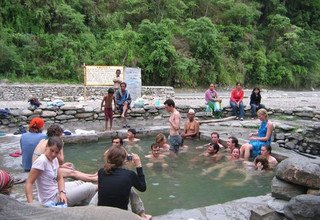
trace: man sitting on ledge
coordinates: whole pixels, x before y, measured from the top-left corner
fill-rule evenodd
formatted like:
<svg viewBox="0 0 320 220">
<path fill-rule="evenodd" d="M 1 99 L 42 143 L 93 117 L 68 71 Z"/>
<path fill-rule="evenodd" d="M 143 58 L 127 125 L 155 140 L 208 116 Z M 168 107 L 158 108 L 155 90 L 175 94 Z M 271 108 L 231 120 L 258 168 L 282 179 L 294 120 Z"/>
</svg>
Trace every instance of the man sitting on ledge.
<svg viewBox="0 0 320 220">
<path fill-rule="evenodd" d="M 123 128 L 128 128 L 126 117 L 127 117 L 127 110 L 130 109 L 130 105 L 132 100 L 130 94 L 126 89 L 127 84 L 125 82 L 121 82 L 123 83 L 120 83 L 120 90 L 117 90 L 115 96 L 117 107 L 121 114 L 121 116 L 124 120 L 123 121 Z"/>
</svg>

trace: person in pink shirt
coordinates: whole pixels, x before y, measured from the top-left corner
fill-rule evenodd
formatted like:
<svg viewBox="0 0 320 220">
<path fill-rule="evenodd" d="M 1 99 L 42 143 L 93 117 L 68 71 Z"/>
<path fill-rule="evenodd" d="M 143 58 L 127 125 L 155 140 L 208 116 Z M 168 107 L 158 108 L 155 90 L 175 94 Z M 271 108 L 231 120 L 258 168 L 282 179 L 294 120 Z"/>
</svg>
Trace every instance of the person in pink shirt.
<svg viewBox="0 0 320 220">
<path fill-rule="evenodd" d="M 208 90 L 205 93 L 205 100 L 208 105 L 212 110 L 213 112 L 220 111 L 221 109 L 221 103 L 222 101 L 219 97 L 218 99 L 218 94 L 216 90 L 215 89 L 215 85 L 212 83 L 211 83 Z"/>
<path fill-rule="evenodd" d="M 242 88 L 242 86 L 240 82 L 238 82 L 237 81 L 236 86 L 231 92 L 230 103 L 231 108 L 232 106 L 232 115 L 237 117 L 235 118 L 238 119 L 240 118 L 240 121 L 243 121 L 244 115 L 244 107 L 243 102 L 244 92 Z"/>
</svg>

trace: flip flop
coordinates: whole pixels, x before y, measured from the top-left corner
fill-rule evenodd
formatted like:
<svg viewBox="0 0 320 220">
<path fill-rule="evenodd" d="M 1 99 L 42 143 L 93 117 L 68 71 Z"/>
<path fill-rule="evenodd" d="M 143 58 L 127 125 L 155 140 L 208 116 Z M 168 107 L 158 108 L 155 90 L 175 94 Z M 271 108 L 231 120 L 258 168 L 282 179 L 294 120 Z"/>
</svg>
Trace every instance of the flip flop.
<svg viewBox="0 0 320 220">
<path fill-rule="evenodd" d="M 12 157 L 17 157 L 22 156 L 20 154 L 12 153 L 8 155 Z"/>
<path fill-rule="evenodd" d="M 27 180 L 24 178 L 15 178 L 14 180 L 14 184 L 20 184 L 25 182 Z"/>
<path fill-rule="evenodd" d="M 19 150 L 17 150 L 14 154 L 22 155 L 21 151 Z"/>
</svg>

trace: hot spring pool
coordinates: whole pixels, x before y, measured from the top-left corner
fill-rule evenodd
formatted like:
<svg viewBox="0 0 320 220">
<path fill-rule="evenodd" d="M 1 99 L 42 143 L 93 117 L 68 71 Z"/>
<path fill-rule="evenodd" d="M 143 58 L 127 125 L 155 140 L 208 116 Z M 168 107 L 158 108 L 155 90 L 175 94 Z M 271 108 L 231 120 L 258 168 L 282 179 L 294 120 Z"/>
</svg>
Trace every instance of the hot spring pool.
<svg viewBox="0 0 320 220">
<path fill-rule="evenodd" d="M 192 163 L 190 161 L 205 150 L 198 150 L 194 148 L 209 142 L 201 140 L 186 140 L 185 144 L 189 146 L 186 152 L 180 153 L 178 158 L 168 158 L 167 162 L 169 166 L 165 176 L 161 166 L 156 166 L 152 169 L 145 166 L 148 161 L 144 156 L 150 152 L 150 145 L 154 142 L 154 137 L 144 137 L 137 144 L 142 147 L 142 152 L 133 149 L 132 151 L 139 154 L 142 162 L 147 183 L 147 191 L 143 193 L 139 193 L 145 205 L 146 212 L 155 216 L 165 214 L 174 209 L 188 209 L 217 204 L 245 197 L 263 195 L 267 194 L 271 191 L 270 184 L 274 174 L 271 172 L 258 173 L 254 171 L 244 169 L 241 164 L 237 164 L 230 166 L 231 162 L 224 159 L 218 162 L 214 162 L 203 156 L 196 162 Z M 64 147 L 65 157 L 65 162 L 69 161 L 73 163 L 78 170 L 89 173 L 94 173 L 103 166 L 102 156 L 107 146 L 111 146 L 111 139 L 96 143 L 74 144 L 69 144 Z M 212 166 L 222 167 L 208 174 L 203 171 Z M 222 150 L 219 154 L 226 154 Z"/>
</svg>

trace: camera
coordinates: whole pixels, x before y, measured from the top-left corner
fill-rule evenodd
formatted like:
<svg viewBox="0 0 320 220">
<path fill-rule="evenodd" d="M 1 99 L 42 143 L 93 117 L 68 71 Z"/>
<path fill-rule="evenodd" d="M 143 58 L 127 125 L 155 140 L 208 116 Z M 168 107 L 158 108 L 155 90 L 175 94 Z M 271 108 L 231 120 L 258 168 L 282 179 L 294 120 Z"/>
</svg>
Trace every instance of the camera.
<svg viewBox="0 0 320 220">
<path fill-rule="evenodd" d="M 132 161 L 133 157 L 131 154 L 128 154 L 127 157 L 127 161 Z"/>
</svg>

